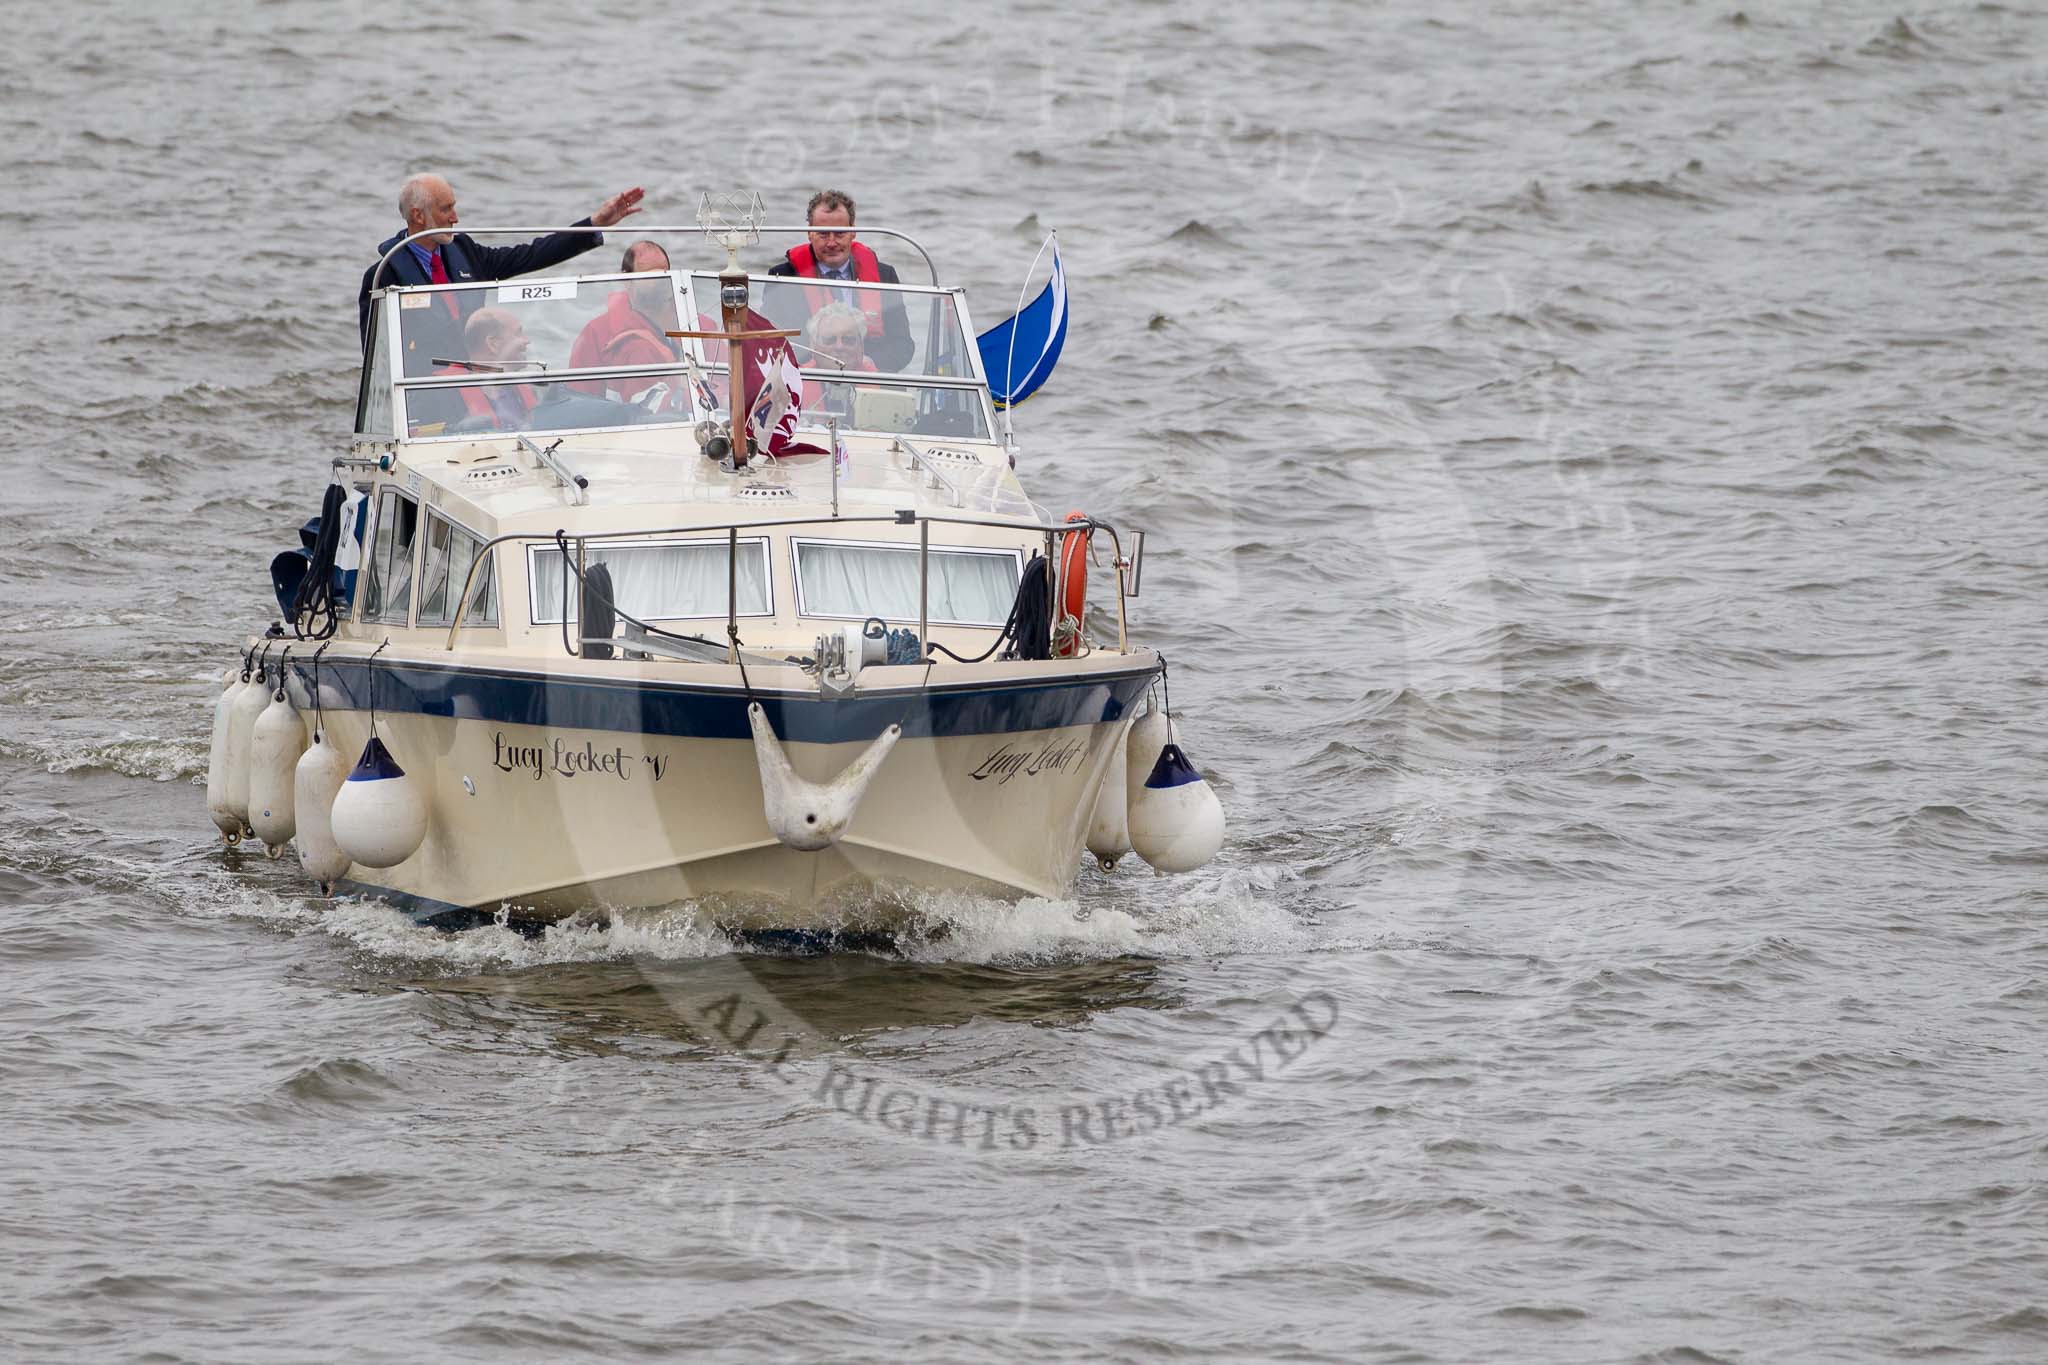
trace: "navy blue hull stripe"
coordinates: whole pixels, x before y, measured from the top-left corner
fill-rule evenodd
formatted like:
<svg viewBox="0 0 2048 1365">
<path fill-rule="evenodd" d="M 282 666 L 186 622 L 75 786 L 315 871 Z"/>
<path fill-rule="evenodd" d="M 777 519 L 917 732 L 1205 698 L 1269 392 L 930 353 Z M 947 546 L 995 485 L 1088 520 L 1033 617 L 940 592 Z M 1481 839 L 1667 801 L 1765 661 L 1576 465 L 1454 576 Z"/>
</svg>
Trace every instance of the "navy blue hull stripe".
<svg viewBox="0 0 2048 1365">
<path fill-rule="evenodd" d="M 335 896 L 351 896 L 372 898 L 395 906 L 417 922 L 425 923 L 439 916 L 466 913 L 468 908 L 414 894 L 351 879 L 343 879 L 334 884 Z"/>
<path fill-rule="evenodd" d="M 413 713 L 494 723 L 631 733 L 681 738 L 750 739 L 745 692 L 657 682 L 611 681 L 499 671 L 471 666 L 378 662 L 372 670 L 362 659 L 328 660 L 320 663 L 321 706 L 339 710 L 367 710 L 374 680 L 376 710 L 389 714 Z M 1159 669 L 1148 667 L 1128 672 L 1044 683 L 1008 683 L 925 689 L 827 699 L 813 694 L 755 691 L 777 735 L 786 742 L 840 743 L 870 740 L 893 722 L 902 724 L 906 738 L 993 735 L 1118 721 L 1136 703 Z M 294 658 L 289 665 L 302 682 L 310 684 L 311 667 Z"/>
</svg>

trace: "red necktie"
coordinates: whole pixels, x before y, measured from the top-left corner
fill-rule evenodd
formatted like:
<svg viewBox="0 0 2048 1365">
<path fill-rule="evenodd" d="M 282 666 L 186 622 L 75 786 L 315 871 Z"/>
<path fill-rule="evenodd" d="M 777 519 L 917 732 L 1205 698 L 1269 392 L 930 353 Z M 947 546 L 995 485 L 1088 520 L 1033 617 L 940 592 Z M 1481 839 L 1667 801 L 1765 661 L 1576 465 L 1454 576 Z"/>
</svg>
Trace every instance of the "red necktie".
<svg viewBox="0 0 2048 1365">
<path fill-rule="evenodd" d="M 431 282 L 435 284 L 448 284 L 449 280 L 443 261 L 442 253 L 438 248 L 430 253 Z M 450 293 L 441 295 L 451 316 L 460 322 L 460 309 L 454 295 Z"/>
</svg>

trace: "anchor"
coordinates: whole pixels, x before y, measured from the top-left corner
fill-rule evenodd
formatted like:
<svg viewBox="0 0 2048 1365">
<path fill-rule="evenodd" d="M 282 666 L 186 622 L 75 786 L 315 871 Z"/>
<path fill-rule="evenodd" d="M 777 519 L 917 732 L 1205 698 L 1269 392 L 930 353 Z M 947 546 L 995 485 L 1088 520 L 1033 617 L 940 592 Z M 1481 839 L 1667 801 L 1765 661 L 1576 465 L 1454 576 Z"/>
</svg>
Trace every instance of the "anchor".
<svg viewBox="0 0 2048 1365">
<path fill-rule="evenodd" d="M 891 724 L 833 779 L 819 785 L 796 775 L 759 702 L 747 706 L 761 779 L 764 812 L 768 825 L 782 843 L 803 851 L 817 851 L 834 845 L 844 833 L 873 777 L 901 734 L 901 724 Z"/>
</svg>

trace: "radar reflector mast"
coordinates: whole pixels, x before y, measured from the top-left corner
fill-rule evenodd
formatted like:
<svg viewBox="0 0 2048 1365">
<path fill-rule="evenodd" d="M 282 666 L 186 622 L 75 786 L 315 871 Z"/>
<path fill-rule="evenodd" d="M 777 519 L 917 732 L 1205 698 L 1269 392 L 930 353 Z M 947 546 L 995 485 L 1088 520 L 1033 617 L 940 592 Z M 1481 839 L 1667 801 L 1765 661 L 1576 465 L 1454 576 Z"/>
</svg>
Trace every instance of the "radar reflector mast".
<svg viewBox="0 0 2048 1365">
<path fill-rule="evenodd" d="M 669 337 L 721 341 L 727 344 L 728 438 L 734 470 L 746 470 L 750 453 L 745 417 L 746 342 L 766 342 L 798 335 L 797 330 L 749 330 L 749 277 L 739 263 L 740 248 L 759 242 L 766 208 L 758 191 L 703 192 L 697 218 L 707 237 L 724 247 L 729 260 L 719 274 L 722 332 L 670 331 Z"/>
</svg>

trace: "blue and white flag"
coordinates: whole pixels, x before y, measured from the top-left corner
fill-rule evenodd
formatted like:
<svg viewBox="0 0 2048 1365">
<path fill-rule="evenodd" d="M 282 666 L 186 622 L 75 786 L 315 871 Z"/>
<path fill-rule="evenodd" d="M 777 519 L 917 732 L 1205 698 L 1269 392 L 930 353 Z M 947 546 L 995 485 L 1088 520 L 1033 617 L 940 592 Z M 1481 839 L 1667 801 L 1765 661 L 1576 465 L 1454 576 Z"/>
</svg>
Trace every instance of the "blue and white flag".
<svg viewBox="0 0 2048 1365">
<path fill-rule="evenodd" d="M 1049 248 L 1052 253 L 1051 277 L 1039 295 L 1010 319 L 979 335 L 977 344 L 996 407 L 1006 408 L 1022 402 L 1043 384 L 1057 362 L 1064 343 L 1068 320 L 1066 281 L 1055 234 L 1049 234 L 1038 255 L 1042 257 Z M 1038 263 L 1035 257 L 1031 271 L 1027 272 L 1026 287 Z"/>
</svg>

